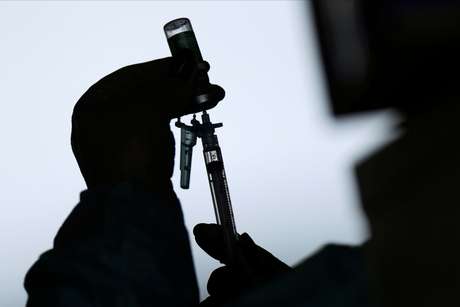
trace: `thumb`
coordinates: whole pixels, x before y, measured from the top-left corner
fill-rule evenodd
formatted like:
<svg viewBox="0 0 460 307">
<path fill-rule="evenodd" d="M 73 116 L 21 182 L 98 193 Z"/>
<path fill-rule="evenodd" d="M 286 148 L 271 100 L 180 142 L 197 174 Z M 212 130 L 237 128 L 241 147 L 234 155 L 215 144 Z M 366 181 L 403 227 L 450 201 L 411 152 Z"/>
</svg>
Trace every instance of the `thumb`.
<svg viewBox="0 0 460 307">
<path fill-rule="evenodd" d="M 195 240 L 200 247 L 202 249 L 211 257 L 222 262 L 225 258 L 225 254 L 226 250 L 225 240 L 223 230 L 221 226 L 216 224 L 206 224 L 202 223 L 195 226 L 193 230 L 193 233 L 195 237 Z"/>
<path fill-rule="evenodd" d="M 269 252 L 263 248 L 257 245 L 247 233 L 243 233 L 239 238 L 239 246 L 243 256 L 247 263 L 251 265 L 251 268 L 263 277 L 268 277 L 273 276 L 287 272 L 291 270 L 289 266 L 277 258 Z"/>
</svg>

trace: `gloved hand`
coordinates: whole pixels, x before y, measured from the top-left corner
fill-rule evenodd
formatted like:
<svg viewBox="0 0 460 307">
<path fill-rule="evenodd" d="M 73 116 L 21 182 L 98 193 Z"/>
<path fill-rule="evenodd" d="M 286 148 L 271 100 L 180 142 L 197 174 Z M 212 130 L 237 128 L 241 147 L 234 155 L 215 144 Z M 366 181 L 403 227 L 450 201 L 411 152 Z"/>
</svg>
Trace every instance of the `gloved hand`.
<svg viewBox="0 0 460 307">
<path fill-rule="evenodd" d="M 174 139 L 169 126 L 170 119 L 183 114 L 190 104 L 198 86 L 203 89 L 203 76 L 209 69 L 209 65 L 205 62 L 197 65 L 186 53 L 182 58 L 170 57 L 139 64 L 131 65 L 120 69 L 108 75 L 89 88 L 75 106 L 72 118 L 72 133 L 71 142 L 73 151 L 88 188 L 110 185 L 126 181 L 135 181 L 150 189 L 160 190 L 170 186 L 170 177 L 172 176 L 174 159 Z M 207 83 L 205 87 L 215 102 L 222 100 L 225 94 L 221 87 Z"/>
<path fill-rule="evenodd" d="M 194 227 L 193 232 L 197 243 L 204 251 L 212 257 L 222 262 L 227 265 L 214 270 L 211 275 L 208 281 L 207 288 L 210 296 L 200 304 L 203 306 L 219 306 L 232 301 L 243 294 L 272 280 L 292 270 L 290 267 L 256 244 L 246 232 L 240 235 L 237 245 L 239 256 L 243 265 L 236 267 L 230 267 L 226 262 L 224 236 L 221 226 L 214 224 L 199 224 Z"/>
</svg>

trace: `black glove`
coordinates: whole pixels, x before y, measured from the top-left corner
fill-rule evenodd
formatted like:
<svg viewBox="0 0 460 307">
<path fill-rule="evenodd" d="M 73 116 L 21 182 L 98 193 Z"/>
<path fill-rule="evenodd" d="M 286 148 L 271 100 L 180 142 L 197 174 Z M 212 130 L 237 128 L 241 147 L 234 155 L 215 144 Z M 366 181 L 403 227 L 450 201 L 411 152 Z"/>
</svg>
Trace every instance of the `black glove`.
<svg viewBox="0 0 460 307">
<path fill-rule="evenodd" d="M 230 302 L 243 294 L 272 280 L 292 270 L 289 266 L 279 260 L 267 251 L 255 244 L 247 233 L 243 233 L 239 238 L 237 245 L 237 251 L 241 260 L 242 265 L 234 267 L 228 266 L 224 266 L 217 269 L 212 273 L 208 281 L 207 288 L 210 296 L 200 304 L 203 306 L 218 306 Z M 197 243 L 204 251 L 212 257 L 226 264 L 224 236 L 221 226 L 214 224 L 199 224 L 194 227 L 193 232 Z"/>
<path fill-rule="evenodd" d="M 197 64 L 185 54 L 182 58 L 171 57 L 128 66 L 115 71 L 94 84 L 80 99 L 75 106 L 72 118 L 72 148 L 88 188 L 110 185 L 126 181 L 135 181 L 155 190 L 170 188 L 170 179 L 173 173 L 174 153 L 174 139 L 169 126 L 170 119 L 183 114 L 189 108 L 198 87 L 203 88 L 202 77 L 209 69 L 209 65 L 205 62 Z M 223 99 L 225 93 L 221 87 L 207 83 L 205 87 L 210 94 L 211 99 L 217 102 Z"/>
</svg>

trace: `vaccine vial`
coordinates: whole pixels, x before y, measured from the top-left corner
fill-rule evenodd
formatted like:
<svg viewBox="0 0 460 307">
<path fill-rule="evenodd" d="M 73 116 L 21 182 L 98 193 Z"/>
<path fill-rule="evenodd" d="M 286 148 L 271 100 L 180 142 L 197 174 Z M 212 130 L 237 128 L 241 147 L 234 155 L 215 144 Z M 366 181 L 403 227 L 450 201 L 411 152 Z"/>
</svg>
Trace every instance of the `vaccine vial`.
<svg viewBox="0 0 460 307">
<path fill-rule="evenodd" d="M 164 26 L 164 30 L 172 55 L 172 56 L 176 56 L 185 50 L 187 50 L 193 54 L 193 57 L 196 61 L 198 63 L 203 61 L 202 55 L 195 36 L 190 20 L 187 18 L 179 18 L 169 22 Z"/>
</svg>

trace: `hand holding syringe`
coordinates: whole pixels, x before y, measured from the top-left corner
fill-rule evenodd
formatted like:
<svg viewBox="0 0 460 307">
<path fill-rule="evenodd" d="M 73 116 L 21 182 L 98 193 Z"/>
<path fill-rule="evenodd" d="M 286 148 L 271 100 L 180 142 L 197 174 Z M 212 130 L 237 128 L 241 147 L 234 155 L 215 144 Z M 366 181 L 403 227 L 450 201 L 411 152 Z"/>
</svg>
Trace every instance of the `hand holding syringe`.
<svg viewBox="0 0 460 307">
<path fill-rule="evenodd" d="M 238 237 L 234 220 L 233 211 L 221 151 L 215 131 L 216 128 L 222 127 L 222 124 L 213 124 L 210 119 L 209 115 L 206 111 L 217 104 L 206 90 L 206 85 L 209 85 L 209 80 L 206 73 L 202 78 L 204 87 L 198 89 L 194 102 L 187 114 L 202 112 L 201 119 L 201 123 L 197 120 L 195 114 L 190 126 L 187 126 L 178 119 L 176 126 L 181 128 L 181 149 L 180 153 L 181 183 L 181 187 L 185 189 L 189 188 L 193 147 L 196 143 L 198 137 L 202 139 L 203 151 L 214 207 L 217 223 L 221 225 L 224 233 L 228 262 L 232 264 L 240 263 L 237 259 L 236 248 Z M 180 18 L 167 23 L 164 27 L 165 32 L 171 52 L 173 56 L 179 56 L 185 52 L 192 56 L 197 65 L 203 65 L 204 62 L 191 25 L 189 20 L 185 18 Z"/>
</svg>

